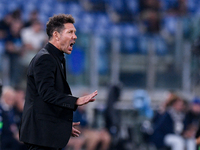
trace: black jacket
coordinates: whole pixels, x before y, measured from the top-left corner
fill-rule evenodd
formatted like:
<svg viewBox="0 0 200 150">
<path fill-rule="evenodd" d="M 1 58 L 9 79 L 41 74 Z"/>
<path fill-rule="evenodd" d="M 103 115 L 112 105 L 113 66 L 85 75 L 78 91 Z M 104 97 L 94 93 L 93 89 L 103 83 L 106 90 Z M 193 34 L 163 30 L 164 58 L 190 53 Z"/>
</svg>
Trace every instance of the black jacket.
<svg viewBox="0 0 200 150">
<path fill-rule="evenodd" d="M 25 103 L 20 131 L 20 140 L 26 143 L 49 147 L 62 148 L 66 145 L 70 137 L 72 128 L 72 124 L 73 112 L 77 107 L 76 102 L 78 98 L 72 96 L 70 88 L 66 80 L 65 74 L 61 64 L 61 60 L 64 56 L 62 52 L 57 49 L 56 47 L 49 43 L 44 48 L 40 50 L 32 60 L 29 66 L 27 74 L 27 87 L 26 94 Z"/>
</svg>

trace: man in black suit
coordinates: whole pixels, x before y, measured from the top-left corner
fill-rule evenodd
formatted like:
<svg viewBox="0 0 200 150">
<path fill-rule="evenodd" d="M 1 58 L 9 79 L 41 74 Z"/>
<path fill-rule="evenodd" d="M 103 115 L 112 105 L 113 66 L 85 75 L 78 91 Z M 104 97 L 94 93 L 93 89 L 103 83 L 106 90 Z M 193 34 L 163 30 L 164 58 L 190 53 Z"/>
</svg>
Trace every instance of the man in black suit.
<svg viewBox="0 0 200 150">
<path fill-rule="evenodd" d="M 64 53 L 71 54 L 74 45 L 77 38 L 75 34 L 76 30 L 73 24 L 75 19 L 70 15 L 61 14 L 59 15 L 55 15 L 50 18 L 46 26 L 46 32 L 49 37 L 49 41 L 45 48 L 41 49 L 32 60 L 29 66 L 27 74 L 27 86 L 25 102 L 20 131 L 20 140 L 24 142 L 28 146 L 29 150 L 57 150 L 65 147 L 68 142 L 70 135 L 75 136 L 79 136 L 80 131 L 73 127 L 80 124 L 78 123 L 72 123 L 73 113 L 77 108 L 77 107 L 94 101 L 97 94 L 97 91 L 85 96 L 79 98 L 72 96 L 70 88 L 66 80 L 65 61 L 64 57 Z"/>
</svg>

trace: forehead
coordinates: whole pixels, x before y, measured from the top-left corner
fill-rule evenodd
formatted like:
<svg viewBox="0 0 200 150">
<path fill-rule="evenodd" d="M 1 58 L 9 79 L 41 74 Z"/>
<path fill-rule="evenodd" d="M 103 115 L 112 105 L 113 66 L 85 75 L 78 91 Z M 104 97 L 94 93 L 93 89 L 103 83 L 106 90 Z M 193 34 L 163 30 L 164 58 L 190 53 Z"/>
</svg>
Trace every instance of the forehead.
<svg viewBox="0 0 200 150">
<path fill-rule="evenodd" d="M 72 23 L 66 23 L 64 24 L 65 28 L 64 30 L 76 30 L 76 29 Z"/>
</svg>

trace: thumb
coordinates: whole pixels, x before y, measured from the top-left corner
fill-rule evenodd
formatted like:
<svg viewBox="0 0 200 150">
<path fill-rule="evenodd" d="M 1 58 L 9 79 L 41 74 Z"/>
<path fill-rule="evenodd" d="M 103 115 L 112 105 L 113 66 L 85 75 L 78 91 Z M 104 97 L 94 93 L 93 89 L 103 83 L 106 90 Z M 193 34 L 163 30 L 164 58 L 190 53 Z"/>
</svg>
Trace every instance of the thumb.
<svg viewBox="0 0 200 150">
<path fill-rule="evenodd" d="M 80 123 L 81 122 L 73 122 L 73 126 L 78 126 Z"/>
</svg>

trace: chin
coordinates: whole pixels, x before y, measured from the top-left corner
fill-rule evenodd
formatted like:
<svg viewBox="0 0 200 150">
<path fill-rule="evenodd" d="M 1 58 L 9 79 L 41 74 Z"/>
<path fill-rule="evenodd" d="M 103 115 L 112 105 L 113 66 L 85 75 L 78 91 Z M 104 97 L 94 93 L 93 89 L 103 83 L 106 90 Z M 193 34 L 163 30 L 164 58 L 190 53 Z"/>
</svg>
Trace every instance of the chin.
<svg viewBox="0 0 200 150">
<path fill-rule="evenodd" d="M 71 53 L 71 51 L 67 51 L 66 54 L 70 55 Z"/>
</svg>

